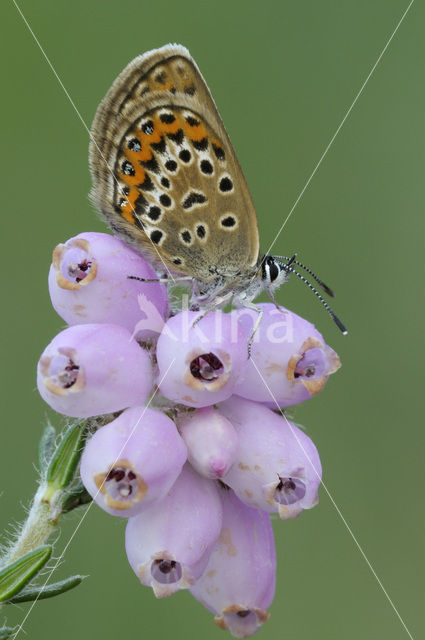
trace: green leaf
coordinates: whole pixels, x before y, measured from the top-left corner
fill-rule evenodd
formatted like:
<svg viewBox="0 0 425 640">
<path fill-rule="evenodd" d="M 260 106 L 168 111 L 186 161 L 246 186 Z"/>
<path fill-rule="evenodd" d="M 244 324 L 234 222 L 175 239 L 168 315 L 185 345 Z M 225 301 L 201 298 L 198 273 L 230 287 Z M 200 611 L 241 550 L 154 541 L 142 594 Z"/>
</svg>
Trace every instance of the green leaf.
<svg viewBox="0 0 425 640">
<path fill-rule="evenodd" d="M 18 630 L 16 626 L 15 628 L 9 627 L 4 626 L 0 628 L 0 640 L 6 640 L 12 636 L 14 634 L 16 634 L 17 630 Z"/>
<path fill-rule="evenodd" d="M 40 547 L 33 551 L 29 552 L 14 562 L 0 570 L 0 602 L 7 600 L 23 589 L 26 584 L 33 578 L 49 559 L 52 552 L 52 547 L 48 545 Z"/>
<path fill-rule="evenodd" d="M 46 586 L 38 586 L 25 589 L 16 595 L 9 599 L 8 603 L 18 603 L 44 599 L 58 595 L 67 591 L 79 585 L 86 576 L 76 575 Z"/>
<path fill-rule="evenodd" d="M 56 431 L 54 427 L 49 423 L 45 428 L 43 433 L 40 439 L 38 447 L 38 455 L 40 470 L 43 471 L 48 464 L 51 458 L 54 451 L 56 435 Z"/>
<path fill-rule="evenodd" d="M 85 432 L 85 427 L 77 424 L 68 428 L 53 455 L 50 461 L 46 476 L 46 479 L 48 487 L 47 494 L 52 493 L 57 490 L 66 488 L 73 480 L 74 474 L 81 457 Z M 49 499 L 50 496 L 46 494 L 45 499 Z"/>
</svg>

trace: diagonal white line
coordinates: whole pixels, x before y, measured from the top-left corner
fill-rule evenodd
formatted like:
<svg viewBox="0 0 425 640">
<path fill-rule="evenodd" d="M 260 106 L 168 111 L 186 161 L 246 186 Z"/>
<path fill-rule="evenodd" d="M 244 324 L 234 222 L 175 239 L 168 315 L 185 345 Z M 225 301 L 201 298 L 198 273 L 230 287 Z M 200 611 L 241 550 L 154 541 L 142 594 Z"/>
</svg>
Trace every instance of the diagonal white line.
<svg viewBox="0 0 425 640">
<path fill-rule="evenodd" d="M 120 186 L 117 178 L 109 166 L 105 157 L 91 133 L 88 127 L 74 102 L 55 69 L 53 65 L 35 34 L 17 3 L 16 0 L 12 0 L 12 1 L 37 45 L 50 68 L 65 94 L 93 143 L 98 151 L 119 191 L 120 195 L 127 200 L 134 214 L 135 214 L 135 210 L 132 204 L 129 200 Z M 145 234 L 148 238 L 156 252 L 164 267 L 174 284 L 175 283 L 175 279 L 169 270 L 158 250 L 147 232 L 143 230 Z"/>
<path fill-rule="evenodd" d="M 390 44 L 415 0 L 411 0 L 408 6 L 401 17 L 395 28 L 363 83 L 353 101 L 336 130 L 327 146 L 322 154 L 308 179 L 281 226 L 265 255 L 270 255 L 271 250 L 296 207 L 309 185 L 337 136 L 358 100 L 364 89 Z"/>
<path fill-rule="evenodd" d="M 260 378 L 270 395 L 273 401 L 290 428 L 292 433 L 314 472 L 319 479 L 328 497 L 352 539 L 367 565 L 380 587 L 403 627 L 411 640 L 414 640 L 408 628 L 380 579 L 355 535 L 349 525 L 324 481 L 321 478 L 310 457 L 303 446 L 292 426 L 285 415 L 271 390 L 251 355 L 251 360 Z"/>
<path fill-rule="evenodd" d="M 42 586 L 39 594 L 33 602 L 22 621 L 19 625 L 16 632 L 11 636 L 11 640 L 16 640 L 17 637 L 20 631 L 23 630 L 23 626 L 27 620 L 39 598 L 41 592 L 46 586 L 55 571 L 62 560 L 66 552 L 93 505 L 95 500 L 102 488 L 106 479 L 105 478 L 86 510 L 80 519 L 64 548 L 53 567 L 49 572 L 45 581 Z M 175 360 L 174 358 L 159 382 L 156 387 L 154 392 L 144 408 L 144 410 L 132 429 L 128 437 L 113 463 L 112 467 L 120 460 L 123 450 L 133 435 L 138 425 L 142 419 L 147 409 L 158 392 L 159 387 L 165 379 Z"/>
</svg>

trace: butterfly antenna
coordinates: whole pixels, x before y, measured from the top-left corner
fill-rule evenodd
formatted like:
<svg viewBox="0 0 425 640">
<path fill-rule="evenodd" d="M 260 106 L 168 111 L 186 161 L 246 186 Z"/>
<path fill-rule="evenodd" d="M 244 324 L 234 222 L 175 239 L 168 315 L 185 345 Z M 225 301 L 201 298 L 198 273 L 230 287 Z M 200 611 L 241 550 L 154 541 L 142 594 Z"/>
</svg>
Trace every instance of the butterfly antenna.
<svg viewBox="0 0 425 640">
<path fill-rule="evenodd" d="M 291 258 L 284 256 L 275 256 L 281 259 L 288 260 L 287 266 L 294 264 L 300 267 L 313 277 L 313 278 L 319 285 L 330 297 L 334 297 L 333 291 L 310 269 L 302 263 L 296 260 L 295 261 L 296 253 Z"/>
<path fill-rule="evenodd" d="M 343 335 L 347 335 L 348 331 L 333 311 L 314 286 L 301 274 L 292 267 L 293 266 L 284 265 L 285 272 L 286 271 L 294 274 L 302 280 L 318 298 L 342 333 Z"/>
</svg>

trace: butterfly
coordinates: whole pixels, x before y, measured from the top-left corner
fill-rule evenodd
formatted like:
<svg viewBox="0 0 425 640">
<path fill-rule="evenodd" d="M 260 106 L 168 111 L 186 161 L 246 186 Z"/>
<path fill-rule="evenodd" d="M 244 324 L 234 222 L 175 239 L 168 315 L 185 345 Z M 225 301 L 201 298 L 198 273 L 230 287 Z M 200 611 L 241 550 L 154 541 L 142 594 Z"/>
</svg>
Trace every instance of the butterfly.
<svg viewBox="0 0 425 640">
<path fill-rule="evenodd" d="M 170 44 L 143 54 L 130 62 L 117 78 L 98 107 L 92 126 L 89 156 L 93 184 L 90 197 L 116 235 L 149 259 L 158 270 L 165 271 L 171 279 L 190 280 L 193 287 L 192 304 L 209 308 L 232 301 L 239 305 L 254 306 L 253 301 L 263 289 L 273 299 L 273 292 L 294 273 L 307 283 L 320 299 L 341 330 L 346 330 L 314 287 L 293 266 L 297 265 L 307 270 L 325 291 L 332 295 L 330 289 L 306 267 L 292 258 L 259 255 L 259 236 L 255 209 L 241 168 L 210 91 L 195 62 L 186 48 L 177 44 Z"/>
</svg>

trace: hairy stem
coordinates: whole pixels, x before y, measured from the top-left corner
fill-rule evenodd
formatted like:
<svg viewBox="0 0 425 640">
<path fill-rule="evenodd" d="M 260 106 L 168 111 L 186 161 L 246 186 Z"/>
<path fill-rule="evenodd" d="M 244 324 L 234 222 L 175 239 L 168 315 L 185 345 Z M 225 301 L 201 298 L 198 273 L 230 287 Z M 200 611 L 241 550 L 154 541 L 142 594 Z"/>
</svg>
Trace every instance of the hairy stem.
<svg viewBox="0 0 425 640">
<path fill-rule="evenodd" d="M 46 484 L 41 484 L 36 493 L 27 518 L 19 533 L 15 542 L 11 547 L 3 560 L 4 564 L 8 564 L 15 561 L 29 551 L 33 550 L 45 543 L 57 525 L 60 512 L 60 504 L 63 491 L 58 490 L 46 499 Z"/>
</svg>

